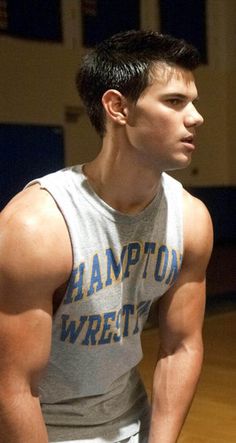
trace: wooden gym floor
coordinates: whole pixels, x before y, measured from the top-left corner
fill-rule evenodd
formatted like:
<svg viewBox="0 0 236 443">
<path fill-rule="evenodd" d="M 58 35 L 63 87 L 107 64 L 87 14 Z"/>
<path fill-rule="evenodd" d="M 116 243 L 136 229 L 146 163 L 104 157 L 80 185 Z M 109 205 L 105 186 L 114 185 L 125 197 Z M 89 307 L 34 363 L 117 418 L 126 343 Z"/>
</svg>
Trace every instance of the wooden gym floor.
<svg viewBox="0 0 236 443">
<path fill-rule="evenodd" d="M 208 306 L 205 319 L 204 330 L 205 356 L 202 373 L 196 394 L 193 403 L 179 439 L 177 443 L 236 443 L 236 293 L 233 297 L 224 304 L 222 297 L 220 303 L 216 303 L 215 307 Z M 143 343 L 144 358 L 140 365 L 140 370 L 149 395 L 151 394 L 152 380 L 152 375 L 156 360 L 158 345 L 158 328 L 151 328 L 144 330 L 142 339 Z"/>
</svg>

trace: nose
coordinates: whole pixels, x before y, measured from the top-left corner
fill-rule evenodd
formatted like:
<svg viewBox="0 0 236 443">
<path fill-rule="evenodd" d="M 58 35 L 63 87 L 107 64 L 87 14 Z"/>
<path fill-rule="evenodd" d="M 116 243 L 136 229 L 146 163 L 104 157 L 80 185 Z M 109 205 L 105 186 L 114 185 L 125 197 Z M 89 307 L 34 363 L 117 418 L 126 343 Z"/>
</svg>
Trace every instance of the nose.
<svg viewBox="0 0 236 443">
<path fill-rule="evenodd" d="M 186 114 L 185 121 L 185 126 L 188 127 L 197 127 L 203 124 L 204 120 L 202 116 L 198 111 L 195 106 L 191 102 L 191 106 L 192 107 L 188 108 L 188 113 Z"/>
</svg>

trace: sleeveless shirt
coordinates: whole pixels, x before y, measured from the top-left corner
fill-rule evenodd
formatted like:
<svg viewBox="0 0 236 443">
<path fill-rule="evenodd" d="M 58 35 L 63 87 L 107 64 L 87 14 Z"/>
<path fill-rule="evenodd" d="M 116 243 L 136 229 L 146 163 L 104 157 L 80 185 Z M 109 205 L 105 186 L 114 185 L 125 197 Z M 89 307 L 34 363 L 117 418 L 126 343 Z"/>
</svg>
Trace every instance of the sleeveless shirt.
<svg viewBox="0 0 236 443">
<path fill-rule="evenodd" d="M 70 236 L 73 258 L 73 268 L 64 297 L 53 318 L 52 341 L 50 358 L 46 372 L 40 384 L 40 401 L 49 436 L 49 441 L 56 441 L 100 438 L 100 442 L 114 442 L 128 437 L 148 425 L 149 407 L 146 393 L 136 367 L 142 358 L 142 352 L 140 336 L 152 303 L 163 295 L 175 281 L 181 268 L 183 250 L 182 193 L 182 184 L 163 172 L 157 194 L 151 203 L 142 211 L 136 215 L 126 215 L 108 206 L 91 188 L 81 165 L 61 170 L 30 182 L 27 186 L 37 183 L 51 194 L 63 216 Z"/>
</svg>

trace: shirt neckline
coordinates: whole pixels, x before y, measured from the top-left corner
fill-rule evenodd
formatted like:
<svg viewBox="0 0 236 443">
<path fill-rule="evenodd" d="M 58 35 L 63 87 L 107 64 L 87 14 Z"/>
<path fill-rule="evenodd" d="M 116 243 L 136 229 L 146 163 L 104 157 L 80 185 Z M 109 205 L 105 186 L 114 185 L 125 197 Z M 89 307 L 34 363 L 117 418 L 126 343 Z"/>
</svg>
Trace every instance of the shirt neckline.
<svg viewBox="0 0 236 443">
<path fill-rule="evenodd" d="M 151 217 L 150 216 L 156 208 L 157 209 L 160 203 L 163 189 L 162 184 L 162 177 L 156 194 L 152 201 L 146 206 L 143 210 L 136 214 L 126 214 L 119 211 L 115 209 L 109 205 L 102 199 L 98 195 L 93 189 L 83 171 L 83 164 L 74 167 L 75 172 L 79 173 L 80 177 L 81 189 L 83 195 L 90 204 L 101 214 L 112 221 L 116 223 L 120 223 L 129 224 L 136 223 L 147 217 Z"/>
</svg>

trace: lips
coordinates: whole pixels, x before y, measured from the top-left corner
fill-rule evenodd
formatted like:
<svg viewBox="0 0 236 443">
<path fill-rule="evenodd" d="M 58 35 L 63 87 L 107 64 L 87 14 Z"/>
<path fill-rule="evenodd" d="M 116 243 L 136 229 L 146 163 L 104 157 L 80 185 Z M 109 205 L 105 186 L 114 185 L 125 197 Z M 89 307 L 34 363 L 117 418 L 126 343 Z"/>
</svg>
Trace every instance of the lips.
<svg viewBox="0 0 236 443">
<path fill-rule="evenodd" d="M 189 135 L 181 139 L 181 141 L 184 145 L 187 150 L 191 151 L 195 150 L 194 140 L 194 136 L 193 135 Z"/>
<path fill-rule="evenodd" d="M 194 136 L 192 135 L 188 135 L 190 136 L 187 136 L 181 139 L 181 141 L 185 142 L 186 143 L 193 144 Z"/>
</svg>

